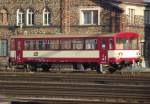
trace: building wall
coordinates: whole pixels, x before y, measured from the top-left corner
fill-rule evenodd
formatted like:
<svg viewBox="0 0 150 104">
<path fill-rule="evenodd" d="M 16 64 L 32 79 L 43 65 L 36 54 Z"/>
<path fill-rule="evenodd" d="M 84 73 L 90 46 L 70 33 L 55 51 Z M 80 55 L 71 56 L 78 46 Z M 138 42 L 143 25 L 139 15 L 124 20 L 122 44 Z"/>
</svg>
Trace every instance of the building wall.
<svg viewBox="0 0 150 104">
<path fill-rule="evenodd" d="M 123 17 L 125 18 L 124 22 L 125 22 L 123 31 L 129 31 L 138 33 L 143 35 L 143 39 L 144 37 L 144 13 L 145 7 L 144 3 L 139 3 L 141 4 L 137 3 L 133 3 L 132 1 L 128 2 L 124 2 L 119 6 L 122 7 L 124 11 L 123 15 L 124 15 Z M 134 9 L 134 15 L 133 19 L 134 19 L 133 21 L 135 22 L 131 23 L 130 24 L 130 19 L 129 15 L 130 17 L 129 9 Z"/>
<path fill-rule="evenodd" d="M 111 32 L 112 30 L 110 26 L 110 23 L 112 23 L 111 19 L 111 15 L 110 15 L 112 11 L 108 10 L 105 9 L 103 3 L 100 2 L 100 0 L 82 0 L 84 1 L 78 0 L 46 0 L 48 1 L 46 6 L 48 7 L 51 12 L 51 25 L 49 26 L 43 26 L 42 23 L 42 13 L 45 6 L 44 4 L 44 0 L 0 0 L 0 10 L 4 9 L 5 10 L 7 11 L 8 17 L 8 22 L 2 25 L 0 21 L 0 26 L 3 28 L 7 28 L 7 31 L 2 31 L 0 32 L 0 36 L 3 36 L 5 33 L 5 35 L 22 34 L 25 32 L 23 31 L 28 31 L 25 33 L 32 34 L 54 34 L 63 32 L 64 33 L 70 33 L 75 32 L 79 33 L 79 34 L 84 32 L 85 33 L 101 33 L 102 31 L 107 32 Z M 81 16 L 80 9 L 87 9 L 89 8 L 98 8 L 100 13 L 99 14 L 100 20 L 100 24 L 96 25 L 80 25 L 80 20 Z M 35 14 L 35 25 L 33 26 L 26 26 L 24 24 L 21 30 L 19 26 L 16 26 L 16 17 L 17 19 L 16 13 L 17 9 L 21 9 L 24 13 L 26 13 L 27 9 L 32 8 Z M 103 8 L 102 6 L 103 4 Z"/>
<path fill-rule="evenodd" d="M 122 25 L 120 25 L 120 11 L 118 8 L 112 7 L 106 3 L 100 0 L 0 0 L 0 39 L 8 39 L 8 50 L 10 49 L 9 47 L 10 41 L 10 37 L 14 35 L 18 35 L 20 34 L 25 35 L 36 34 L 40 34 L 44 36 L 44 34 L 50 34 L 48 35 L 57 34 L 84 34 L 82 35 L 91 34 L 99 34 L 113 32 L 119 32 Z M 25 15 L 25 19 L 26 21 L 26 17 L 27 9 L 31 9 L 35 15 L 35 24 L 32 26 L 27 26 L 25 21 L 23 25 L 17 26 L 17 10 L 20 9 Z M 84 25 L 80 23 L 83 22 L 81 18 L 82 13 L 80 12 L 83 10 L 94 10 L 98 11 L 97 16 L 98 14 L 98 23 L 96 24 L 88 25 Z M 48 8 L 49 12 L 50 11 L 51 15 L 50 22 L 51 20 L 50 26 L 43 26 L 43 12 L 44 8 Z"/>
</svg>

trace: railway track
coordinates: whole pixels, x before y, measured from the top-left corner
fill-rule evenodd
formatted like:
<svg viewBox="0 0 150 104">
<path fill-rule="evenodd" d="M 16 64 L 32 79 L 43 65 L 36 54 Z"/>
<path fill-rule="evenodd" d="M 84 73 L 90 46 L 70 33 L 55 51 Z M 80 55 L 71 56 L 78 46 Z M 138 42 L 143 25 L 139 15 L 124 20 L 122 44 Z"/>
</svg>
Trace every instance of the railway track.
<svg viewBox="0 0 150 104">
<path fill-rule="evenodd" d="M 23 81 L 30 82 L 30 81 L 34 82 L 38 82 L 40 78 L 40 82 L 45 82 L 43 83 L 50 82 L 59 82 L 76 83 L 85 83 L 108 84 L 120 84 L 135 85 L 142 84 L 146 85 L 150 85 L 150 76 L 136 75 L 111 75 L 113 74 L 107 75 L 93 74 L 89 74 L 81 73 L 83 74 L 65 73 L 33 73 L 4 73 L 0 73 L 0 80 L 7 81 Z"/>
<path fill-rule="evenodd" d="M 150 83 L 150 76 L 136 75 L 107 75 L 91 74 L 79 73 L 81 74 L 73 73 L 7 73 L 1 72 L 0 75 L 0 94 L 1 96 L 5 96 L 13 99 L 23 99 L 36 102 L 38 104 L 38 103 L 47 104 L 150 104 L 150 89 L 149 91 L 150 86 L 149 81 Z"/>
</svg>

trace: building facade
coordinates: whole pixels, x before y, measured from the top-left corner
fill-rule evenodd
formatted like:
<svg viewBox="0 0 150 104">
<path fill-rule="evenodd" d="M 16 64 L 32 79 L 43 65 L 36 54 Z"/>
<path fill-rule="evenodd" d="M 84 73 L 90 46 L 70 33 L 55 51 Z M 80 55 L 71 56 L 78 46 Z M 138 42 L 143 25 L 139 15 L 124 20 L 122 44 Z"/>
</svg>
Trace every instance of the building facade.
<svg viewBox="0 0 150 104">
<path fill-rule="evenodd" d="M 123 18 L 125 18 L 125 22 L 124 20 L 125 23 L 123 27 L 124 27 L 123 30 L 124 31 L 130 31 L 138 33 L 142 35 L 144 35 L 144 15 L 145 5 L 143 0 L 121 0 L 121 2 L 120 7 L 124 10 L 123 15 L 124 15 Z"/>
<path fill-rule="evenodd" d="M 139 13 L 138 10 L 143 10 L 143 4 L 137 3 L 121 2 L 127 0 L 0 0 L 0 58 L 4 58 L 8 56 L 9 56 L 9 45 L 10 37 L 14 35 L 26 35 L 35 34 L 36 38 L 36 34 L 40 34 L 44 36 L 46 34 L 52 35 L 55 34 L 61 35 L 62 34 L 68 34 L 72 35 L 72 34 L 76 35 L 81 34 L 85 35 L 88 34 L 96 34 L 111 33 L 123 31 L 132 31 L 136 32 L 141 33 L 142 29 L 144 30 L 143 27 L 141 19 L 140 19 L 143 12 Z"/>
<path fill-rule="evenodd" d="M 150 67 L 150 1 L 149 0 L 145 0 L 146 7 L 145 12 L 144 18 L 145 16 L 144 20 L 146 21 L 144 22 L 145 28 L 145 39 L 144 52 L 145 60 L 147 68 L 148 67 Z"/>
</svg>

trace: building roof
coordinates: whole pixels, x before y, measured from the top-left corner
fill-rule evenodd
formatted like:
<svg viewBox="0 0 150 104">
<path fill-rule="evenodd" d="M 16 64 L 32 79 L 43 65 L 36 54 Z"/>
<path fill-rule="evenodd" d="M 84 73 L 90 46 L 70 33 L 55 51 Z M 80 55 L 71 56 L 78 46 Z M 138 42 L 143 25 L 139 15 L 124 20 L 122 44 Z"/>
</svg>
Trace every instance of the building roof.
<svg viewBox="0 0 150 104">
<path fill-rule="evenodd" d="M 150 3 L 150 0 L 144 0 L 145 3 Z"/>
<path fill-rule="evenodd" d="M 143 4 L 145 0 L 112 0 L 117 2 L 121 2 L 124 3 L 122 2 L 133 3 L 142 3 Z M 150 0 L 149 0 L 149 1 L 150 1 Z"/>
<path fill-rule="evenodd" d="M 101 3 L 105 5 L 104 8 L 105 8 L 109 9 L 113 11 L 113 10 L 117 10 L 121 12 L 123 12 L 123 9 L 119 7 L 117 3 L 119 3 L 115 0 L 101 0 Z"/>
</svg>

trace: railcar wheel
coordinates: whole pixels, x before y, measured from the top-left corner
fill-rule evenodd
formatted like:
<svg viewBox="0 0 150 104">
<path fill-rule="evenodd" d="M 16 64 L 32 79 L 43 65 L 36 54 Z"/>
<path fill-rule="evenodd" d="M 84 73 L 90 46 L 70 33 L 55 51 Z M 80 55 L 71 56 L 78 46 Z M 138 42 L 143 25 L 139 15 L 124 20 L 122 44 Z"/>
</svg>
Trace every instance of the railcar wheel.
<svg viewBox="0 0 150 104">
<path fill-rule="evenodd" d="M 28 68 L 31 72 L 32 71 L 36 72 L 37 71 L 37 67 L 34 65 L 27 65 L 27 70 Z"/>
<path fill-rule="evenodd" d="M 48 72 L 50 67 L 48 66 L 44 66 L 42 67 L 43 71 L 44 72 Z"/>
</svg>

